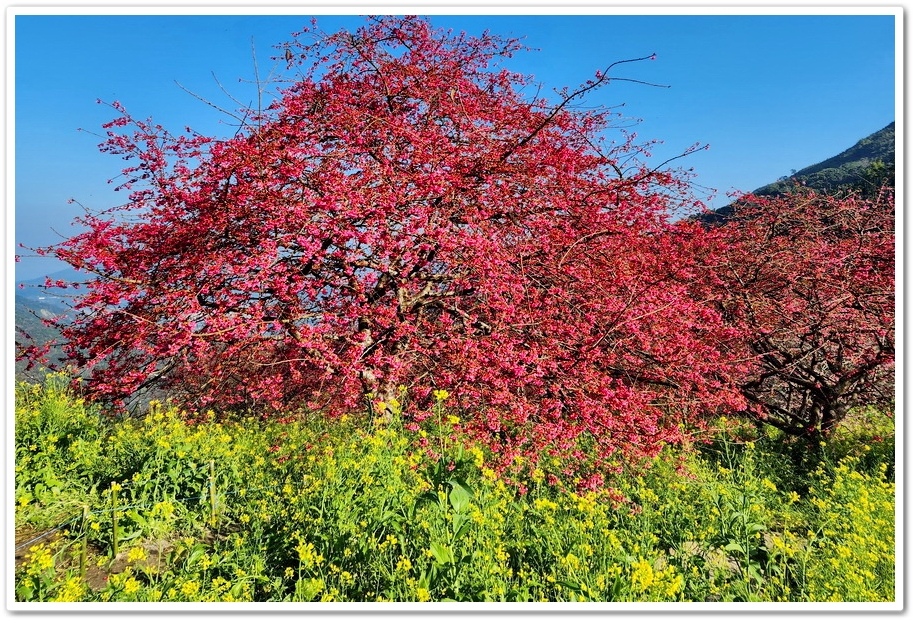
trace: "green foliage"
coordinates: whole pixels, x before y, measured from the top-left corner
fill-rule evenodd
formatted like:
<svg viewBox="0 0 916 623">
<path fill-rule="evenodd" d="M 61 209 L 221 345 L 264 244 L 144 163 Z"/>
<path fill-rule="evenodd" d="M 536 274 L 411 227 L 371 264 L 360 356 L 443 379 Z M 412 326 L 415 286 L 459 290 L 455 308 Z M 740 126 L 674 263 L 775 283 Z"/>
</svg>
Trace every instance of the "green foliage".
<svg viewBox="0 0 916 623">
<path fill-rule="evenodd" d="M 211 413 L 190 424 L 174 409 L 157 404 L 144 419 L 110 421 L 51 382 L 43 387 L 19 386 L 17 393 L 17 528 L 34 532 L 62 526 L 57 539 L 28 547 L 16 571 L 16 596 L 19 601 L 746 601 L 894 600 L 895 585 L 894 485 L 892 463 L 893 422 L 874 411 L 861 412 L 821 448 L 819 467 L 805 472 L 787 455 L 781 438 L 773 432 L 748 442 L 724 435 L 690 453 L 667 450 L 638 472 L 624 470 L 608 490 L 578 492 L 546 479 L 541 466 L 515 464 L 523 484 L 507 482 L 490 469 L 487 450 L 457 434 L 453 416 L 441 407 L 417 431 L 405 431 L 397 401 L 374 415 L 329 420 L 304 414 L 271 424 L 254 417 L 222 421 Z"/>
<path fill-rule="evenodd" d="M 62 377 L 48 376 L 43 385 L 19 384 L 16 391 L 15 464 L 15 497 L 17 505 L 17 525 L 22 522 L 52 523 L 71 513 L 82 504 L 95 498 L 95 490 L 90 479 L 85 478 L 85 466 L 95 464 L 98 459 L 98 443 L 103 433 L 104 424 L 98 410 L 71 396 Z"/>
</svg>

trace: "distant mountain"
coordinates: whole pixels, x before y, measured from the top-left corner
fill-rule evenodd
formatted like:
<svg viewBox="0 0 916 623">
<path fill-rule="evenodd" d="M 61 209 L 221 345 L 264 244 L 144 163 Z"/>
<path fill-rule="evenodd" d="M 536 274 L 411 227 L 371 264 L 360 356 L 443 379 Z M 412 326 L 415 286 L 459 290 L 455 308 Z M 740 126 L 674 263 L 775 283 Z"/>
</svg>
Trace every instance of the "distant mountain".
<svg viewBox="0 0 916 623">
<path fill-rule="evenodd" d="M 800 186 L 831 194 L 848 190 L 858 189 L 867 193 L 885 182 L 893 185 L 895 173 L 895 121 L 884 128 L 860 140 L 856 144 L 837 155 L 816 164 L 808 166 L 774 182 L 754 190 L 751 194 L 761 196 L 772 196 L 787 193 Z M 731 215 L 734 211 L 734 204 L 730 204 L 711 213 L 697 217 L 701 221 L 714 222 Z"/>
<path fill-rule="evenodd" d="M 15 298 L 15 340 L 18 353 L 20 346 L 44 345 L 49 343 L 53 345 L 49 354 L 49 360 L 54 363 L 60 363 L 63 359 L 63 352 L 60 346 L 61 336 L 58 330 L 44 324 L 43 320 L 49 320 L 67 313 L 68 309 L 55 300 L 34 298 L 18 295 Z M 45 374 L 36 368 L 27 371 L 27 361 L 17 361 L 15 367 L 16 379 L 32 382 L 39 382 Z"/>
<path fill-rule="evenodd" d="M 17 280 L 17 299 L 23 298 L 35 301 L 43 301 L 47 303 L 66 307 L 68 301 L 81 291 L 65 288 L 45 287 L 46 277 Z M 46 275 L 54 282 L 59 281 L 68 282 L 83 282 L 88 280 L 92 275 L 69 268 Z"/>
</svg>

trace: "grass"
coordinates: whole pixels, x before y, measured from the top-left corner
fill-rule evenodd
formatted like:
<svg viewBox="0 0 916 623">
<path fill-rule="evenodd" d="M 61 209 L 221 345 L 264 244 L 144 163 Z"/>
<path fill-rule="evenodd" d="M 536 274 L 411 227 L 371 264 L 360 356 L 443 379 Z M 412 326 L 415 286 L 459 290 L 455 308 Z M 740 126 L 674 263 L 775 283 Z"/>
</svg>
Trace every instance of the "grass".
<svg viewBox="0 0 916 623">
<path fill-rule="evenodd" d="M 823 446 L 807 448 L 764 430 L 749 441 L 723 434 L 689 452 L 668 449 L 643 469 L 624 473 L 603 492 L 575 492 L 545 481 L 537 470 L 518 465 L 518 474 L 530 474 L 521 488 L 492 472 L 486 451 L 452 430 L 446 413 L 414 433 L 404 430 L 398 418 L 374 419 L 368 414 L 331 421 L 305 413 L 274 423 L 256 417 L 224 419 L 212 413 L 191 424 L 177 410 L 156 404 L 143 419 L 110 420 L 71 394 L 52 377 L 43 385 L 17 386 L 15 508 L 17 538 L 16 597 L 18 601 L 144 602 L 479 601 L 718 602 L 893 601 L 895 597 L 895 495 L 892 420 L 867 410 Z"/>
</svg>

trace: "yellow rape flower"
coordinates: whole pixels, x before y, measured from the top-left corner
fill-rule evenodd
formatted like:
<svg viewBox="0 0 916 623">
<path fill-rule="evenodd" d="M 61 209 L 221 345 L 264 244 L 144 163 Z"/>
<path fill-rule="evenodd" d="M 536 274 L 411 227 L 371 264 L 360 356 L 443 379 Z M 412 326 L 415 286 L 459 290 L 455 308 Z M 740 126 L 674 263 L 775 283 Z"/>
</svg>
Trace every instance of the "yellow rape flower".
<svg viewBox="0 0 916 623">
<path fill-rule="evenodd" d="M 200 589 L 200 583 L 194 580 L 188 580 L 182 584 L 181 589 L 181 594 L 187 597 L 191 597 L 197 594 Z"/>
<path fill-rule="evenodd" d="M 680 592 L 683 586 L 683 577 L 680 575 L 675 575 L 665 587 L 664 592 L 665 596 L 672 599 Z"/>
<path fill-rule="evenodd" d="M 43 544 L 31 549 L 29 558 L 30 564 L 40 572 L 54 567 L 54 561 L 50 549 L 45 545 Z"/>
<path fill-rule="evenodd" d="M 578 570 L 580 567 L 580 561 L 577 556 L 570 552 L 566 556 L 561 559 L 561 563 L 565 566 L 572 570 Z"/>
<path fill-rule="evenodd" d="M 147 557 L 147 554 L 144 548 L 140 546 L 136 546 L 131 548 L 128 552 L 127 559 L 128 563 L 132 563 L 140 561 L 144 561 Z"/>
<path fill-rule="evenodd" d="M 125 581 L 124 588 L 124 592 L 129 595 L 134 594 L 138 592 L 141 586 L 140 582 L 134 578 L 130 577 Z"/>
<path fill-rule="evenodd" d="M 650 587 L 654 581 L 654 571 L 652 565 L 642 558 L 634 566 L 631 577 L 631 580 L 634 588 L 640 591 L 644 591 Z"/>
<path fill-rule="evenodd" d="M 86 585 L 81 581 L 79 577 L 74 576 L 67 579 L 63 584 L 55 597 L 50 601 L 57 602 L 77 602 L 82 600 L 86 592 Z"/>
<path fill-rule="evenodd" d="M 308 568 L 318 565 L 325 560 L 322 555 L 316 553 L 315 546 L 311 543 L 301 543 L 295 548 L 301 562 Z"/>
</svg>

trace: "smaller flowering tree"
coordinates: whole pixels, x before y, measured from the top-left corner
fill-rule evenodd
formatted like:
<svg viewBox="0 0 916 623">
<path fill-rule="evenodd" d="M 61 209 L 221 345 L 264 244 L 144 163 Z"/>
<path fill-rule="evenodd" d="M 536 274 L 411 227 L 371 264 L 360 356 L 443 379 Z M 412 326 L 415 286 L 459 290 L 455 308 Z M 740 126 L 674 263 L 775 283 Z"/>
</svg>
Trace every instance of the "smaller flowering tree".
<svg viewBox="0 0 916 623">
<path fill-rule="evenodd" d="M 754 362 L 752 370 L 739 384 L 756 417 L 791 434 L 815 439 L 830 434 L 855 406 L 892 404 L 894 396 L 895 330 L 895 227 L 894 192 L 886 187 L 869 200 L 855 193 L 842 198 L 804 191 L 774 198 L 744 197 L 728 223 L 719 229 L 727 245 L 718 271 L 724 286 L 720 293 L 720 309 L 733 325 L 742 327 L 747 334 L 746 347 Z"/>
</svg>

